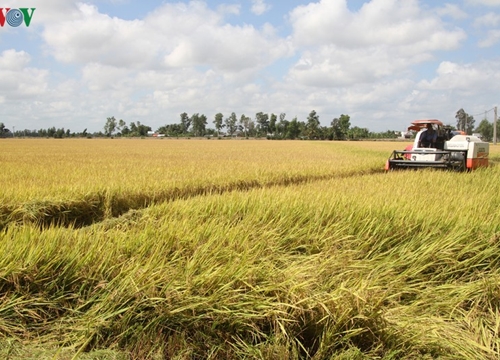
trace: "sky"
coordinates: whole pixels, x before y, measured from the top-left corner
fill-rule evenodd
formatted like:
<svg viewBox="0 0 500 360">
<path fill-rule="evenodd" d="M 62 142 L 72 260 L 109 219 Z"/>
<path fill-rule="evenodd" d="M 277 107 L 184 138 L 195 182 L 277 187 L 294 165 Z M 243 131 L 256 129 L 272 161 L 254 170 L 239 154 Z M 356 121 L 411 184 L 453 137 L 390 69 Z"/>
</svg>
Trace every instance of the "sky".
<svg viewBox="0 0 500 360">
<path fill-rule="evenodd" d="M 418 0 L 279 0 L 209 0 L 201 1 L 109 0 L 0 0 L 0 8 L 27 9 L 32 18 L 29 25 L 10 26 L 6 20 L 0 31 L 0 121 L 11 130 L 38 129 L 52 127 L 91 132 L 102 131 L 108 117 L 151 126 L 153 131 L 166 124 L 180 123 L 180 113 L 207 115 L 210 129 L 216 114 L 254 117 L 257 112 L 286 114 L 286 120 L 306 121 L 309 113 L 315 110 L 322 126 L 330 126 L 333 119 L 343 114 L 350 116 L 351 124 L 371 131 L 404 130 L 412 120 L 430 118 L 442 120 L 445 124 L 456 125 L 455 113 L 461 108 L 476 119 L 476 125 L 484 118 L 493 123 L 494 109 L 500 103 L 500 0 L 468 0 L 452 1 Z"/>
</svg>

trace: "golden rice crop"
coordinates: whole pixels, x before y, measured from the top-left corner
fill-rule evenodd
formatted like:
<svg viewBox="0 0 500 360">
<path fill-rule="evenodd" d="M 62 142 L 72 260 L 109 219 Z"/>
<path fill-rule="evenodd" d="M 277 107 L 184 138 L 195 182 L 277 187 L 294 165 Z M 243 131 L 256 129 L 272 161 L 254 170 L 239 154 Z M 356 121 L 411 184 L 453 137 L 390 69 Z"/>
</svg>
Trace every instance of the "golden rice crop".
<svg viewBox="0 0 500 360">
<path fill-rule="evenodd" d="M 0 225 L 13 221 L 26 221 L 48 223 L 74 223 L 87 224 L 107 217 L 119 215 L 131 209 L 142 208 L 152 203 L 194 195 L 232 190 L 243 190 L 259 186 L 293 183 L 382 170 L 379 153 L 354 143 L 291 141 L 275 142 L 271 141 L 231 140 L 226 141 L 208 140 L 140 140 L 136 139 L 92 140 L 17 139 L 0 142 L 0 160 L 2 164 L 0 203 Z"/>
<path fill-rule="evenodd" d="M 395 144 L 350 142 L 304 142 L 184 141 L 175 146 L 204 146 L 204 158 L 218 157 L 210 151 L 242 149 L 261 155 L 273 149 L 284 158 L 273 167 L 250 159 L 248 167 L 230 167 L 242 152 L 219 161 L 217 169 L 225 169 L 227 176 L 213 177 L 212 167 L 207 178 L 214 184 L 244 181 L 246 175 L 258 183 L 242 191 L 217 192 L 171 199 L 81 228 L 37 227 L 27 223 L 12 224 L 0 232 L 0 289 L 4 296 L 0 304 L 0 332 L 6 341 L 0 343 L 0 354 L 20 359 L 35 349 L 45 356 L 66 358 L 90 356 L 104 358 L 319 359 L 368 359 L 461 358 L 494 359 L 500 357 L 499 324 L 500 215 L 497 211 L 500 176 L 497 166 L 470 173 L 455 173 L 429 170 L 385 173 L 379 171 Z M 129 194 L 141 194 L 142 187 L 129 187 Z M 76 200 L 82 193 L 66 193 L 69 200 Z M 192 177 L 202 181 L 203 166 Z M 82 187 L 94 182 L 81 178 Z M 134 169 L 121 173 L 134 174 Z"/>
<path fill-rule="evenodd" d="M 0 158 L 2 165 L 0 181 L 4 186 L 0 201 L 9 203 L 37 199 L 51 200 L 80 198 L 90 193 L 102 191 L 147 192 L 166 187 L 206 186 L 212 184 L 222 184 L 231 182 L 256 180 L 271 181 L 282 176 L 321 176 L 353 170 L 359 171 L 376 166 L 373 161 L 374 157 L 370 152 L 366 152 L 364 157 L 359 157 L 360 148 L 354 143 L 341 144 L 330 142 L 279 142 L 267 141 L 167 140 L 124 139 L 106 140 L 63 140 L 32 139 L 0 141 Z"/>
</svg>

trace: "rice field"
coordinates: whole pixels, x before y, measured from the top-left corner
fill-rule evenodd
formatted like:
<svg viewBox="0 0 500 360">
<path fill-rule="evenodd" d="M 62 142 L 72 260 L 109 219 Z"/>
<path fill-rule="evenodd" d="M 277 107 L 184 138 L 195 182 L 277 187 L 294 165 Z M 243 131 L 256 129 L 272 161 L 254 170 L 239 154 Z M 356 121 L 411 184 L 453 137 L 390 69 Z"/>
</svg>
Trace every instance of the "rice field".
<svg viewBox="0 0 500 360">
<path fill-rule="evenodd" d="M 131 209 L 142 208 L 153 203 L 195 195 L 247 189 L 272 185 L 284 185 L 353 174 L 380 171 L 380 155 L 386 156 L 387 150 L 378 144 L 380 151 L 367 151 L 362 147 L 347 143 L 342 146 L 332 143 L 252 141 L 182 140 L 89 140 L 53 141 L 31 139 L 0 142 L 0 161 L 2 168 L 0 175 L 0 184 L 7 184 L 0 194 L 0 224 L 17 220 L 25 221 L 29 219 L 46 222 L 88 224 L 107 217 L 119 215 Z"/>
<path fill-rule="evenodd" d="M 391 142 L 331 142 L 239 140 L 47 140 L 0 140 L 0 315 L 0 356 L 11 359 L 442 359 L 498 359 L 500 355 L 500 199 L 499 147 L 491 146 L 491 167 L 470 173 L 456 173 L 430 170 L 386 173 L 381 170 L 391 151 L 406 144 Z"/>
</svg>

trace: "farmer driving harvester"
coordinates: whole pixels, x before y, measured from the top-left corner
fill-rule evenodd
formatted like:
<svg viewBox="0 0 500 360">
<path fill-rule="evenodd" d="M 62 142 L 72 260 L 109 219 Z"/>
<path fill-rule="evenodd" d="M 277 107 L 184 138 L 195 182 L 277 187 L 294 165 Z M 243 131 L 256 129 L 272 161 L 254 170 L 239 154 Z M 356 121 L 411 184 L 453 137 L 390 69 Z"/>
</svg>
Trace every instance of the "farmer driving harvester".
<svg viewBox="0 0 500 360">
<path fill-rule="evenodd" d="M 437 131 L 433 128 L 432 124 L 428 123 L 426 126 L 426 131 L 424 131 L 421 135 L 420 140 L 418 146 L 419 148 L 423 147 L 430 148 L 436 148 L 437 134 L 438 136 Z"/>
</svg>

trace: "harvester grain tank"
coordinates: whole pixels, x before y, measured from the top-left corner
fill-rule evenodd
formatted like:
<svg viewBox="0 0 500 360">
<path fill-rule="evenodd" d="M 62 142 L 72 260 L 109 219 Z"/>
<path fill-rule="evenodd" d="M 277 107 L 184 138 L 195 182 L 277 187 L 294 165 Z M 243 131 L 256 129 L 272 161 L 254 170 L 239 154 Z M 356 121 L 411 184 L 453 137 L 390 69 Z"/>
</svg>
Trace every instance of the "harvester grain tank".
<svg viewBox="0 0 500 360">
<path fill-rule="evenodd" d="M 434 119 L 427 120 L 414 120 L 408 130 L 417 131 L 413 145 L 409 145 L 403 150 L 395 150 L 387 161 L 385 166 L 385 170 L 402 169 L 434 168 L 448 169 L 458 171 L 472 170 L 481 167 L 488 167 L 489 143 L 482 141 L 478 136 L 466 135 L 462 132 L 453 131 L 449 128 L 445 127 L 441 121 Z M 428 140 L 429 136 L 433 131 L 436 135 L 432 141 Z"/>
</svg>

